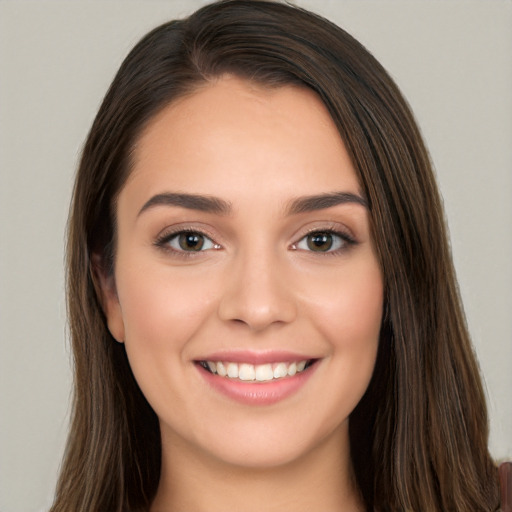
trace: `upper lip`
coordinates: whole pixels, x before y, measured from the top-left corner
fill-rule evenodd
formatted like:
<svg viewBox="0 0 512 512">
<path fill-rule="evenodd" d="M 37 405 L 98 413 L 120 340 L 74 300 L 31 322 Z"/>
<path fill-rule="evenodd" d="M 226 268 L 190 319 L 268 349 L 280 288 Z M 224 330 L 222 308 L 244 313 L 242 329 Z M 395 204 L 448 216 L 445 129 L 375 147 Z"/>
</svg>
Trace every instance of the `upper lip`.
<svg viewBox="0 0 512 512">
<path fill-rule="evenodd" d="M 250 350 L 221 350 L 196 359 L 196 361 L 225 361 L 237 363 L 248 363 L 253 365 L 284 362 L 297 362 L 306 360 L 317 359 L 316 357 L 291 351 L 283 350 L 254 351 Z"/>
</svg>

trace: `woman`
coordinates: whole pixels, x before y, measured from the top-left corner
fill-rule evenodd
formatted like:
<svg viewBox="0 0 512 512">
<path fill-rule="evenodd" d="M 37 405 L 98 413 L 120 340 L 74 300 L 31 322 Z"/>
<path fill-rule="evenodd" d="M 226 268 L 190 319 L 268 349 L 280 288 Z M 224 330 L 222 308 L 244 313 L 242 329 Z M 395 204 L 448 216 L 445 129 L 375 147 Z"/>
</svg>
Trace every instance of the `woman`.
<svg viewBox="0 0 512 512">
<path fill-rule="evenodd" d="M 99 111 L 88 138 L 77 177 L 69 225 L 68 258 L 69 313 L 75 361 L 75 400 L 73 422 L 53 510 L 277 510 L 497 510 L 498 502 L 497 474 L 487 449 L 488 428 L 485 402 L 459 299 L 438 194 L 425 147 L 407 105 L 387 73 L 363 47 L 338 27 L 308 12 L 278 3 L 234 0 L 206 6 L 185 20 L 171 22 L 152 31 L 134 48 L 121 67 Z"/>
</svg>

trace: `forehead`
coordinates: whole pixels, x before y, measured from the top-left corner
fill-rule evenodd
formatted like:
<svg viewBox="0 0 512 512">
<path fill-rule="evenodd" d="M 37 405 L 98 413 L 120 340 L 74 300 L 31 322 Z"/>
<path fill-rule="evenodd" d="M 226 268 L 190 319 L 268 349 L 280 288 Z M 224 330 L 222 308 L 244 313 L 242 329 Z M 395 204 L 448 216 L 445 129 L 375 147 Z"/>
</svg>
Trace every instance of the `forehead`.
<svg viewBox="0 0 512 512">
<path fill-rule="evenodd" d="M 270 195 L 272 190 L 288 191 L 300 194 L 301 184 L 307 194 L 344 189 L 359 190 L 358 180 L 337 128 L 320 98 L 311 89 L 292 86 L 265 88 L 238 78 L 228 76 L 221 78 L 170 104 L 153 118 L 140 136 L 133 154 L 133 170 L 126 187 L 133 186 L 147 195 L 158 193 L 164 188 L 186 191 L 192 188 L 194 193 L 229 195 L 255 192 L 265 182 Z"/>
</svg>

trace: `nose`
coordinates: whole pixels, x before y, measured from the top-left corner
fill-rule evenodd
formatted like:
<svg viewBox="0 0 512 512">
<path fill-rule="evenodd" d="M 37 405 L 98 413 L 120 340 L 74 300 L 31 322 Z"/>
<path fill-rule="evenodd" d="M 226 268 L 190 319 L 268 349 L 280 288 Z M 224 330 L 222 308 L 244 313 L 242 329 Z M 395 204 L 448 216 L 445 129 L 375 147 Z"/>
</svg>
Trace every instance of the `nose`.
<svg viewBox="0 0 512 512">
<path fill-rule="evenodd" d="M 276 255 L 264 254 L 260 251 L 254 251 L 252 256 L 239 255 L 230 267 L 218 308 L 218 315 L 221 320 L 243 324 L 253 331 L 261 331 L 273 325 L 292 323 L 297 314 L 297 307 L 293 292 L 293 282 Z"/>
</svg>

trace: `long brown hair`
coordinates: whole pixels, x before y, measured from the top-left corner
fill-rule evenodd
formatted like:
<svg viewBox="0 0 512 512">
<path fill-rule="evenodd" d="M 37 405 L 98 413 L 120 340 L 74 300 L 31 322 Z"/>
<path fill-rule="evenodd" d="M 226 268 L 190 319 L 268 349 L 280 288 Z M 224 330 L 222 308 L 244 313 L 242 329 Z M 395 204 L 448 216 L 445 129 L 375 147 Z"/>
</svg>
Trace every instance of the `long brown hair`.
<svg viewBox="0 0 512 512">
<path fill-rule="evenodd" d="M 116 199 L 129 173 L 133 148 L 144 126 L 169 102 L 228 72 L 271 88 L 293 83 L 315 90 L 329 111 L 350 154 L 369 205 L 373 236 L 385 283 L 386 304 L 376 368 L 368 390 L 350 418 L 351 456 L 359 488 L 369 510 L 462 511 L 489 511 L 498 508 L 497 472 L 487 450 L 488 422 L 484 396 L 461 305 L 447 239 L 442 207 L 427 152 L 409 108 L 390 76 L 362 45 L 334 24 L 312 13 L 282 3 L 254 0 L 231 0 L 205 6 L 188 18 L 161 25 L 143 38 L 123 62 L 100 108 L 86 142 L 77 174 L 68 228 L 67 281 L 69 319 L 75 369 L 73 413 L 70 434 L 52 511 L 147 511 L 158 487 L 161 453 L 158 420 L 135 382 L 122 344 L 115 342 L 107 329 L 94 279 L 93 258 L 109 273 L 115 261 Z"/>
</svg>

